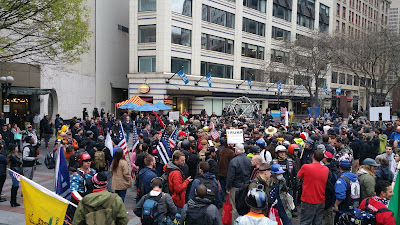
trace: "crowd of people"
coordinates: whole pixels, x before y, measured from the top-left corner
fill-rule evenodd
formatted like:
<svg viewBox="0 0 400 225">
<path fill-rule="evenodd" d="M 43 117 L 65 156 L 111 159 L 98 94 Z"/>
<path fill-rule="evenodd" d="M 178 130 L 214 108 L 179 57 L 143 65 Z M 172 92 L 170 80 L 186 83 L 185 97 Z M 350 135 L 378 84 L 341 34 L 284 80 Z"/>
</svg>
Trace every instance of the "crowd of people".
<svg viewBox="0 0 400 225">
<path fill-rule="evenodd" d="M 345 119 L 338 115 L 327 112 L 322 116 L 312 117 L 285 126 L 268 112 L 264 115 L 259 112 L 251 119 L 232 116 L 218 116 L 214 114 L 191 115 L 185 109 L 178 122 L 171 120 L 165 115 L 123 113 L 118 121 L 112 114 L 94 110 L 91 119 L 85 108 L 81 119 L 75 117 L 66 124 L 58 114 L 54 124 L 45 116 L 39 126 L 40 134 L 39 138 L 31 124 L 26 124 L 26 131 L 22 131 L 4 124 L 0 139 L 0 165 L 7 165 L 16 172 L 24 171 L 26 177 L 33 179 L 33 168 L 37 162 L 37 147 L 41 139 L 45 139 L 45 147 L 49 147 L 49 135 L 57 135 L 56 147 L 63 144 L 63 150 L 69 164 L 71 179 L 72 202 L 77 203 L 79 208 L 69 207 L 75 224 L 84 224 L 87 207 L 113 209 L 109 217 L 117 224 L 126 224 L 128 220 L 124 203 L 127 190 L 134 186 L 137 191 L 134 213 L 141 218 L 142 224 L 175 224 L 177 220 L 182 224 L 223 224 L 253 224 L 291 224 L 292 217 L 300 217 L 300 224 L 335 224 L 355 218 L 354 210 L 358 209 L 371 215 L 378 224 L 394 224 L 394 215 L 387 207 L 393 193 L 391 184 L 396 178 L 399 163 L 398 144 L 400 137 L 400 122 L 372 122 L 353 113 Z M 127 155 L 119 145 L 120 126 L 122 126 L 127 143 L 133 140 L 139 140 Z M 231 143 L 227 135 L 227 129 L 238 129 L 243 131 L 243 143 Z M 11 134 L 13 129 L 18 133 L 24 134 L 22 156 L 18 155 L 18 144 Z M 16 195 L 19 184 L 12 175 L 13 183 L 11 206 L 18 206 Z M 6 178 L 6 169 L 0 166 L 0 188 Z M 108 133 L 111 138 L 113 148 L 107 147 L 105 141 Z M 224 208 L 231 203 L 232 208 L 227 215 Z M 168 155 L 166 162 L 163 152 L 165 148 Z M 224 211 L 222 217 L 220 212 L 223 207 Z"/>
</svg>

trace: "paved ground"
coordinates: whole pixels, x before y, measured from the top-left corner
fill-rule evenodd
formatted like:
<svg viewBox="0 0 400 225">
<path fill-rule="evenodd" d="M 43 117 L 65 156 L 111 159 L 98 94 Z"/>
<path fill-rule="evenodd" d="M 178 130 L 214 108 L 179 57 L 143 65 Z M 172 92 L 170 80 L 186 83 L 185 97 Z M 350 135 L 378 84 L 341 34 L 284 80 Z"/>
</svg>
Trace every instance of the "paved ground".
<svg viewBox="0 0 400 225">
<path fill-rule="evenodd" d="M 3 188 L 3 193 L 8 201 L 0 203 L 0 225 L 20 225 L 25 224 L 25 220 L 23 204 L 23 199 L 21 196 L 21 187 L 18 192 L 17 200 L 22 206 L 14 208 L 10 206 L 11 178 L 8 176 Z M 47 169 L 43 162 L 46 155 L 50 150 L 46 149 L 42 145 L 40 148 L 40 152 L 39 159 L 43 164 L 36 167 L 33 180 L 38 183 L 52 191 L 54 191 L 54 170 Z M 132 211 L 135 203 L 136 189 L 134 188 L 129 188 L 125 200 L 125 206 L 129 214 L 129 221 L 128 225 L 135 225 L 140 224 L 140 218 L 135 215 Z M 297 219 L 292 219 L 292 224 L 299 224 Z M 50 142 L 50 143 L 54 143 L 54 136 Z M 52 147 L 54 145 L 49 145 Z"/>
</svg>

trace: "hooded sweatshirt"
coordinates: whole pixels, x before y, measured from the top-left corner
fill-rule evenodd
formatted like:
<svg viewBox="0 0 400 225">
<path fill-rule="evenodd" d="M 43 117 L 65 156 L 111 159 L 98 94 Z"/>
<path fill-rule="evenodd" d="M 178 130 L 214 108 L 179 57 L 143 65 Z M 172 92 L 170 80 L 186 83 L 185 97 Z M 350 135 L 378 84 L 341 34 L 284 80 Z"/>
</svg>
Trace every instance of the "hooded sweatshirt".
<svg viewBox="0 0 400 225">
<path fill-rule="evenodd" d="M 185 191 L 189 183 L 189 180 L 184 178 L 182 172 L 179 167 L 174 164 L 173 161 L 171 161 L 166 164 L 165 164 L 163 168 L 165 172 L 171 171 L 168 176 L 169 188 L 170 193 L 172 193 L 172 198 L 174 202 L 178 207 L 183 208 L 183 207 L 185 203 Z"/>
<path fill-rule="evenodd" d="M 215 175 L 209 172 L 202 174 L 200 174 L 198 178 L 200 177 L 213 180 L 213 183 L 216 191 L 215 196 L 216 204 L 219 208 L 222 207 L 222 202 L 220 198 L 219 188 L 218 183 L 215 177 Z M 189 199 L 194 199 L 195 197 L 195 191 L 198 186 L 201 182 L 200 179 L 195 179 L 192 184 L 189 195 Z"/>
<path fill-rule="evenodd" d="M 176 207 L 170 195 L 166 193 L 162 193 L 158 191 L 151 190 L 148 194 L 149 197 L 156 197 L 160 195 L 160 194 L 164 194 L 161 196 L 160 200 L 157 205 L 157 213 L 159 214 L 159 218 L 163 218 L 165 214 L 172 217 L 178 212 Z M 145 200 L 147 200 L 145 196 L 143 196 L 138 202 L 135 206 L 134 210 L 132 211 L 134 212 L 136 216 L 141 217 L 142 215 L 143 203 L 144 205 Z M 165 200 L 161 199 L 165 197 Z M 164 201 L 166 205 L 165 207 L 164 205 Z M 167 212 L 165 212 L 165 209 L 167 209 Z"/>
<path fill-rule="evenodd" d="M 102 192 L 94 193 L 90 194 L 84 197 L 81 202 L 78 206 L 75 213 L 72 224 L 86 224 L 85 222 L 86 216 L 89 212 L 85 206 L 88 206 L 96 210 L 100 209 L 104 209 L 106 204 L 110 198 L 112 193 L 105 191 L 100 191 Z M 121 198 L 118 195 L 113 202 L 111 206 L 112 214 L 112 218 L 115 222 L 116 225 L 123 225 L 127 224 L 129 220 L 127 212 L 123 202 Z"/>
<path fill-rule="evenodd" d="M 186 205 L 184 207 L 182 211 L 180 224 L 184 224 L 185 219 L 188 215 L 188 210 L 189 208 L 193 209 L 192 208 L 196 209 L 195 212 L 199 212 L 205 208 L 205 213 L 204 224 L 209 225 L 222 225 L 221 216 L 220 217 L 217 207 L 211 203 L 210 199 L 195 197 L 194 199 L 190 199 Z"/>
<path fill-rule="evenodd" d="M 347 183 L 343 178 L 339 177 L 335 185 L 335 195 L 337 200 L 342 201 L 346 199 Z M 349 171 L 345 171 L 340 175 L 345 176 L 354 182 L 357 180 L 357 176 Z"/>
</svg>

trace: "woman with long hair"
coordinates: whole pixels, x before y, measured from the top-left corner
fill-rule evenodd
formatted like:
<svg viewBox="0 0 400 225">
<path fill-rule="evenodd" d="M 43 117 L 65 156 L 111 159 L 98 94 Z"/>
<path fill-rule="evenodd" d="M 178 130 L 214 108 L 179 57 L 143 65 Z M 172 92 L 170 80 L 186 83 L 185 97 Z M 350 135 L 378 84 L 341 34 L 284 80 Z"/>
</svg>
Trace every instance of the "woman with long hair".
<svg viewBox="0 0 400 225">
<path fill-rule="evenodd" d="M 13 124 L 11 130 L 11 131 L 14 136 L 14 145 L 15 143 L 18 147 L 19 152 L 20 150 L 20 145 L 22 138 L 22 132 L 20 128 L 19 128 L 17 124 Z"/>
<path fill-rule="evenodd" d="M 18 154 L 18 146 L 14 144 L 10 143 L 9 146 L 9 150 L 10 150 L 7 157 L 9 168 L 17 173 L 21 173 L 21 168 L 22 162 L 21 158 Z M 13 172 L 10 171 L 9 174 L 12 179 L 11 198 L 11 199 L 10 203 L 12 207 L 17 207 L 21 205 L 17 203 L 17 194 L 19 187 L 20 182 L 13 176 Z"/>
<path fill-rule="evenodd" d="M 122 149 L 118 149 L 114 154 L 113 160 L 111 165 L 111 169 L 110 171 L 112 175 L 112 187 L 115 191 L 122 199 L 124 201 L 127 189 L 131 187 L 132 187 L 133 184 L 129 170 L 129 166 L 123 156 L 124 154 Z"/>
</svg>

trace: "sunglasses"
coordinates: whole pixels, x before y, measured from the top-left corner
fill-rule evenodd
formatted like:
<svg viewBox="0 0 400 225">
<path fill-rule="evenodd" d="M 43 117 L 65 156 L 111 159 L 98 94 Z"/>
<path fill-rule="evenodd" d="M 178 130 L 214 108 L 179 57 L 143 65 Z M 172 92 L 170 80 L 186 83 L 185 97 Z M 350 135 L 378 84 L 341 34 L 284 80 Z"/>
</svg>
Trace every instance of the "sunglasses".
<svg viewBox="0 0 400 225">
<path fill-rule="evenodd" d="M 91 159 L 87 159 L 89 160 L 83 160 L 83 162 L 91 162 Z"/>
</svg>

